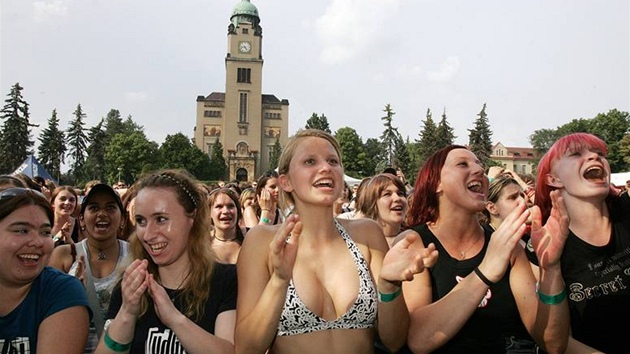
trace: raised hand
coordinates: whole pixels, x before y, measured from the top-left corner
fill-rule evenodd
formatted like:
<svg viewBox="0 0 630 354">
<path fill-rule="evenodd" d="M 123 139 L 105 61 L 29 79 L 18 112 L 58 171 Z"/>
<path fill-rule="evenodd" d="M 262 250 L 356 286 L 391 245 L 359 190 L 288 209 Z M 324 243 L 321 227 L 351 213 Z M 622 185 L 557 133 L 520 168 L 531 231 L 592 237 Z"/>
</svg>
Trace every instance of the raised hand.
<svg viewBox="0 0 630 354">
<path fill-rule="evenodd" d="M 437 262 L 438 252 L 433 244 L 429 244 L 426 248 L 418 246 L 419 237 L 415 234 L 408 234 L 403 238 L 394 244 L 385 255 L 380 272 L 380 278 L 391 283 L 396 283 L 402 281 L 411 281 L 415 274 L 421 273 L 426 268 L 432 267 Z"/>
<path fill-rule="evenodd" d="M 273 267 L 273 274 L 281 280 L 288 282 L 292 277 L 292 273 L 296 258 L 300 235 L 302 230 L 302 225 L 297 214 L 292 214 L 284 221 L 276 233 L 270 245 L 269 257 L 271 257 L 271 263 Z"/>
<path fill-rule="evenodd" d="M 122 293 L 123 303 L 121 307 L 121 311 L 125 311 L 130 315 L 136 317 L 140 315 L 141 307 L 141 300 L 144 293 L 148 287 L 148 273 L 147 269 L 148 265 L 148 260 L 140 260 L 136 259 L 127 267 L 123 275 L 122 284 Z"/>
<path fill-rule="evenodd" d="M 81 255 L 78 260 L 77 263 L 77 267 L 75 275 L 76 279 L 77 278 L 82 282 L 84 287 L 86 287 L 85 265 L 86 260 L 85 255 Z"/>
<path fill-rule="evenodd" d="M 495 282 L 502 278 L 506 271 L 508 266 L 514 249 L 519 243 L 527 228 L 527 222 L 531 215 L 531 211 L 526 206 L 524 201 L 520 200 L 514 210 L 509 214 L 492 235 L 484 259 L 479 267 L 489 280 Z"/>
<path fill-rule="evenodd" d="M 173 324 L 182 314 L 174 305 L 171 299 L 164 288 L 155 280 L 153 274 L 148 274 L 148 291 L 153 300 L 156 313 L 160 320 L 168 327 L 172 327 Z"/>
<path fill-rule="evenodd" d="M 259 196 L 257 196 L 258 202 L 259 205 L 261 209 L 274 210 L 276 206 L 274 204 L 273 198 L 272 198 L 270 193 L 267 189 L 263 188 Z"/>
<path fill-rule="evenodd" d="M 550 193 L 552 204 L 550 215 L 544 226 L 542 224 L 542 216 L 540 210 L 537 206 L 532 207 L 532 216 L 531 241 L 540 264 L 539 265 L 545 269 L 559 264 L 564 246 L 569 233 L 569 218 L 567 209 L 561 194 L 560 190 L 555 190 Z"/>
</svg>

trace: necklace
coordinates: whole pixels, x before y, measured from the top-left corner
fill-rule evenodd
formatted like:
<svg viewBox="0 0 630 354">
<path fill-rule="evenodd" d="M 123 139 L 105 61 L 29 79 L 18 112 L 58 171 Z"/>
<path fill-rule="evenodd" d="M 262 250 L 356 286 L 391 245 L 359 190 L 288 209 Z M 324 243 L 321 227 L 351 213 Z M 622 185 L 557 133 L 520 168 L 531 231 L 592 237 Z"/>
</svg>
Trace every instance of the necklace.
<svg viewBox="0 0 630 354">
<path fill-rule="evenodd" d="M 475 240 L 467 249 L 463 251 L 459 251 L 460 256 L 460 260 L 464 260 L 466 257 L 466 253 L 474 246 L 475 246 L 478 241 L 479 240 Z"/>
<path fill-rule="evenodd" d="M 116 239 L 116 242 L 112 245 L 104 249 L 101 249 L 97 247 L 94 247 L 98 250 L 97 259 L 98 260 L 107 260 L 107 254 L 104 252 L 107 250 L 117 245 L 118 245 L 118 241 Z"/>
<path fill-rule="evenodd" d="M 236 238 L 227 239 L 219 238 L 220 237 L 216 236 L 216 233 L 213 229 L 212 234 L 213 239 L 215 239 L 221 242 L 232 242 L 236 241 Z"/>
<path fill-rule="evenodd" d="M 468 251 L 469 251 L 478 243 L 479 239 L 480 238 L 476 238 L 465 250 L 461 251 L 460 252 L 459 248 L 456 248 L 456 252 L 459 253 L 459 260 L 463 260 L 466 259 L 466 255 Z M 449 238 L 448 242 L 449 241 L 447 244 L 445 237 L 437 238 L 444 244 L 453 245 L 449 242 L 451 241 Z M 436 226 L 434 224 L 429 226 L 430 229 Z M 434 235 L 436 234 L 432 231 Z"/>
<path fill-rule="evenodd" d="M 214 236 L 214 239 L 218 240 L 216 241 L 225 242 L 234 242 L 236 239 L 235 238 L 231 239 L 223 239 L 216 236 Z"/>
</svg>

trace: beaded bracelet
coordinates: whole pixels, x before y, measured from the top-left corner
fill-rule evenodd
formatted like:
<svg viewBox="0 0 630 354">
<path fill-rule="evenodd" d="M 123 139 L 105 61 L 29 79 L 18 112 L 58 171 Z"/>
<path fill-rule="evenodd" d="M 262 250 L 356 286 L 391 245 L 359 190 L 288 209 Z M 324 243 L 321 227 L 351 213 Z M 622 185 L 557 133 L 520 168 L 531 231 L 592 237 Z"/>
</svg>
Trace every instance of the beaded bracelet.
<svg viewBox="0 0 630 354">
<path fill-rule="evenodd" d="M 402 292 L 402 288 L 400 287 L 393 293 L 382 293 L 378 290 L 378 301 L 381 303 L 385 303 L 390 302 L 397 298 Z"/>
<path fill-rule="evenodd" d="M 559 294 L 553 295 L 548 295 L 543 293 L 539 291 L 539 284 L 537 281 L 536 286 L 536 292 L 540 301 L 545 304 L 550 305 L 556 305 L 562 303 L 566 297 L 567 293 L 566 294 L 566 289 L 563 289 Z"/>
</svg>

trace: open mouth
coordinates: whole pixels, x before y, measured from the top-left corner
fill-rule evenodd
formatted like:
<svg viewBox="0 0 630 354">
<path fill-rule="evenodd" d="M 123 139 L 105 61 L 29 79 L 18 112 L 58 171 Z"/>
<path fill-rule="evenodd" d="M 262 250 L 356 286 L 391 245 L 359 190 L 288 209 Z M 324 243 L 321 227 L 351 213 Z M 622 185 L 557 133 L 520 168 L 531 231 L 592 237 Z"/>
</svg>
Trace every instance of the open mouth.
<svg viewBox="0 0 630 354">
<path fill-rule="evenodd" d="M 167 243 L 163 242 L 159 243 L 149 245 L 150 248 L 153 253 L 159 253 L 165 249 L 167 245 Z"/>
<path fill-rule="evenodd" d="M 111 223 L 103 221 L 100 221 L 96 223 L 95 226 L 96 229 L 107 229 Z"/>
<path fill-rule="evenodd" d="M 402 205 L 395 205 L 397 206 L 393 206 L 390 210 L 398 212 L 402 212 L 404 209 Z"/>
<path fill-rule="evenodd" d="M 21 254 L 23 255 L 18 255 L 18 258 L 24 262 L 28 264 L 33 264 L 38 262 L 41 256 L 37 254 Z"/>
<path fill-rule="evenodd" d="M 483 193 L 483 186 L 481 182 L 477 181 L 471 181 L 467 186 L 468 190 L 469 190 L 476 193 Z"/>
<path fill-rule="evenodd" d="M 330 179 L 323 179 L 318 181 L 313 185 L 316 187 L 322 187 L 333 188 L 334 185 L 332 180 Z"/>
<path fill-rule="evenodd" d="M 600 167 L 596 166 L 592 166 L 594 167 L 589 167 L 584 173 L 584 178 L 588 180 L 601 180 L 605 178 L 607 174 L 605 170 Z"/>
</svg>

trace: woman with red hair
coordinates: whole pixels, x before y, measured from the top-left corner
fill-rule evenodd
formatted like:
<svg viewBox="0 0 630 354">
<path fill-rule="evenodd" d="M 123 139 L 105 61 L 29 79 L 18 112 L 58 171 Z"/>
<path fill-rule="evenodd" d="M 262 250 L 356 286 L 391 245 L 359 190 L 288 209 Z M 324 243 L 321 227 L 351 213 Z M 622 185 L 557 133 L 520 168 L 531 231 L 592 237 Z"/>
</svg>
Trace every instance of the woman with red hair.
<svg viewBox="0 0 630 354">
<path fill-rule="evenodd" d="M 607 148 L 605 142 L 590 133 L 575 133 L 559 138 L 540 161 L 538 167 L 535 202 L 541 208 L 543 221 L 552 216 L 552 193 L 560 193 L 565 202 L 570 221 L 569 234 L 563 249 L 561 261 L 570 308 L 572 337 L 569 341 L 568 353 L 590 353 L 596 350 L 608 353 L 627 353 L 630 343 L 627 327 L 618 324 L 627 322 L 630 315 L 630 220 L 630 199 L 627 193 L 617 196 L 611 192 L 610 176 L 611 172 L 607 157 Z"/>
<path fill-rule="evenodd" d="M 399 240 L 412 234 L 421 239 L 413 247 L 435 244 L 439 254 L 437 263 L 426 272 L 416 274 L 411 282 L 403 282 L 403 290 L 410 316 L 408 345 L 413 352 L 458 353 L 468 352 L 491 353 L 512 353 L 517 343 L 513 337 L 525 329 L 547 353 L 563 353 L 568 337 L 569 318 L 560 266 L 560 250 L 556 248 L 565 236 L 568 223 L 561 198 L 554 192 L 552 216 L 546 226 L 541 226 L 540 213 L 537 208 L 528 209 L 522 200 L 494 232 L 484 229 L 479 222 L 479 215 L 485 208 L 488 189 L 488 179 L 478 158 L 463 146 L 451 145 L 436 152 L 430 156 L 418 174 L 406 223 L 412 228 L 399 235 Z M 545 254 L 538 286 L 523 248 L 518 243 L 526 229 L 526 221 L 531 216 L 533 220 L 531 235 L 539 249 L 539 255 Z"/>
</svg>

